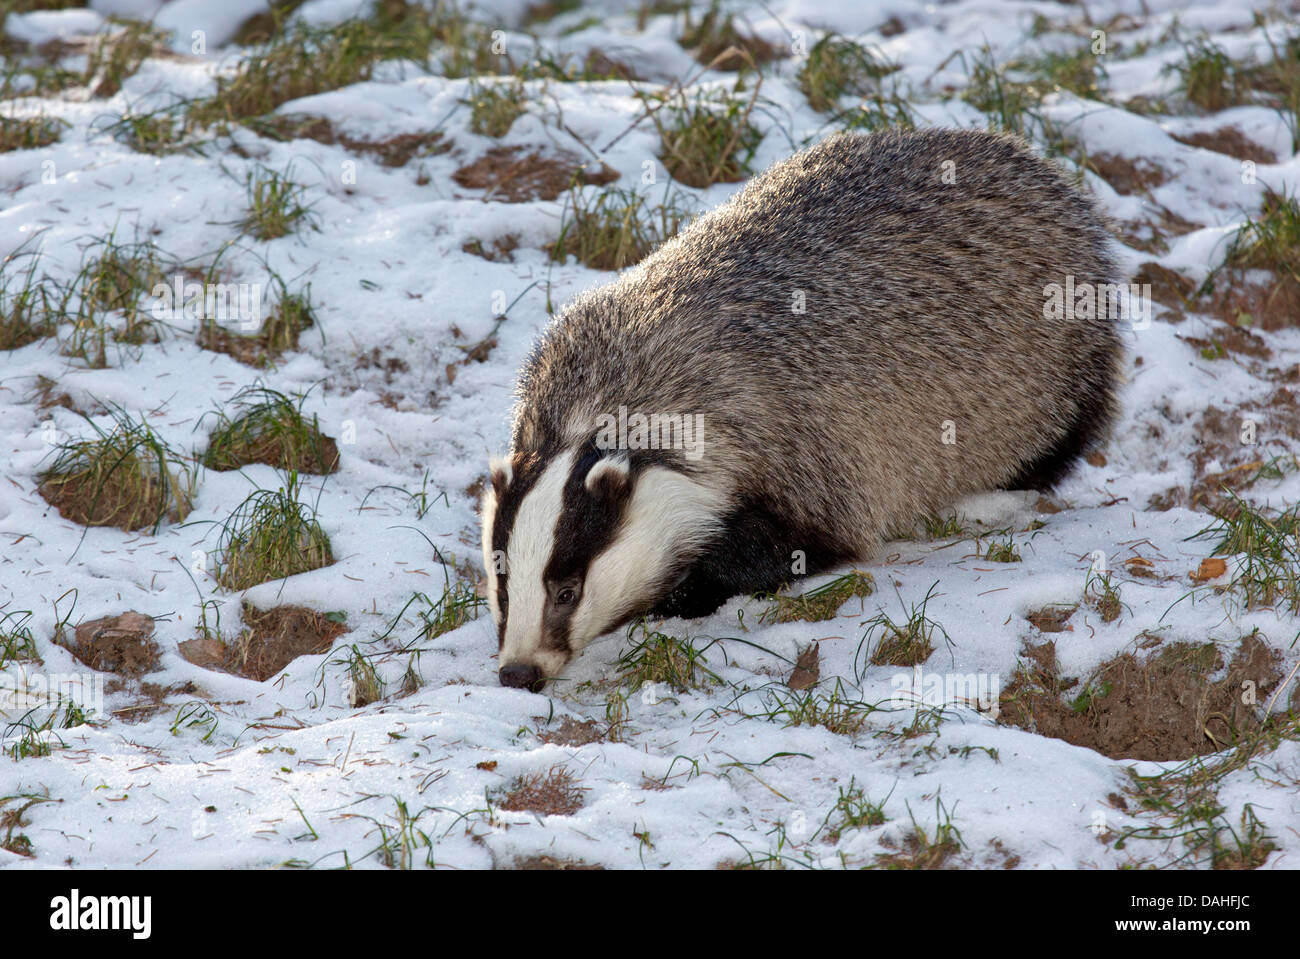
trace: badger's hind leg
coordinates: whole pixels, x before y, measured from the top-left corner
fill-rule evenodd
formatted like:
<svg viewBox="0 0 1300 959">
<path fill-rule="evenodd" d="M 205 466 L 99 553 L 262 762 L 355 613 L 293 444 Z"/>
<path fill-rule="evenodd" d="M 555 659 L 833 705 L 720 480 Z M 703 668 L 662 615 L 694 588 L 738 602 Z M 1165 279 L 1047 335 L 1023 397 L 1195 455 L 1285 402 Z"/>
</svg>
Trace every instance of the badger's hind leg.
<svg viewBox="0 0 1300 959">
<path fill-rule="evenodd" d="M 784 520 L 771 508 L 762 504 L 749 503 L 728 514 L 722 531 L 686 571 L 678 583 L 658 605 L 651 610 L 652 616 L 698 618 L 713 613 L 732 596 L 775 591 L 799 576 L 815 574 L 852 559 L 850 553 L 833 543 L 823 531 L 801 529 Z"/>
</svg>

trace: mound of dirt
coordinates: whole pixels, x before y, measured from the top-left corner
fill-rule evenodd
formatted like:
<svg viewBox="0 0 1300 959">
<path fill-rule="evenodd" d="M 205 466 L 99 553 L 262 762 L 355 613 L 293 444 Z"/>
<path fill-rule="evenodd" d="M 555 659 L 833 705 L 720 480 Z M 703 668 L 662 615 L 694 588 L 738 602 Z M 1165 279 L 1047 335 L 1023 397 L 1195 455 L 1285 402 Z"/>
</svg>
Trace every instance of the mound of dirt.
<svg viewBox="0 0 1300 959">
<path fill-rule="evenodd" d="M 336 639 L 348 629 L 344 624 L 307 607 L 284 605 L 261 611 L 245 603 L 242 610 L 244 628 L 235 640 L 227 641 L 205 636 L 179 644 L 179 651 L 186 660 L 203 668 L 219 669 L 259 681 L 270 680 L 299 656 L 321 654 L 329 651 Z"/>
<path fill-rule="evenodd" d="M 73 640 L 66 646 L 77 659 L 92 669 L 127 676 L 136 676 L 156 670 L 161 651 L 153 639 L 154 623 L 152 617 L 133 611 L 129 611 L 116 616 L 110 616 L 83 623 L 75 628 Z"/>
<path fill-rule="evenodd" d="M 1253 634 L 1245 637 L 1221 678 L 1209 678 L 1225 670 L 1222 651 L 1215 644 L 1172 643 L 1142 659 L 1128 652 L 1103 663 L 1085 682 L 1059 676 L 1054 642 L 1026 648 L 1023 669 L 1001 695 L 1001 721 L 1036 733 L 1087 747 L 1112 758 L 1164 761 L 1179 760 L 1227 749 L 1260 724 L 1257 708 L 1281 679 L 1278 654 Z"/>
</svg>

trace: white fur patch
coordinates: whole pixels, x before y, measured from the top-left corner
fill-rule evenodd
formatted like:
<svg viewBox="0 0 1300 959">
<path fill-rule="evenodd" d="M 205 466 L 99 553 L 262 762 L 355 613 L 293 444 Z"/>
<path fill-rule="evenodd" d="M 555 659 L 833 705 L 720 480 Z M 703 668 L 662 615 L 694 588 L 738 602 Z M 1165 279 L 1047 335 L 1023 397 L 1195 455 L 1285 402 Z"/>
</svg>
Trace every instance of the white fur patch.
<svg viewBox="0 0 1300 959">
<path fill-rule="evenodd" d="M 498 597 L 497 576 L 492 547 L 493 530 L 497 508 L 497 498 L 494 488 L 488 483 L 481 502 L 482 548 L 489 606 L 494 623 L 499 625 L 501 618 Z"/>
<path fill-rule="evenodd" d="M 585 485 L 588 491 L 594 491 L 597 483 L 603 476 L 621 476 L 625 481 L 630 474 L 630 464 L 628 458 L 624 455 L 614 455 L 600 459 L 589 471 L 585 480 Z"/>
<path fill-rule="evenodd" d="M 583 586 L 582 598 L 571 622 L 570 642 L 575 653 L 610 626 L 631 601 L 639 603 L 649 600 L 669 569 L 683 556 L 693 554 L 718 532 L 728 501 L 727 494 L 692 480 L 677 471 L 655 467 L 640 474 L 614 542 L 593 560 Z"/>
<path fill-rule="evenodd" d="M 504 643 L 499 658 L 499 665 L 536 662 L 546 599 L 543 572 L 553 552 L 556 525 L 562 508 L 563 491 L 572 469 L 575 453 L 571 450 L 557 457 L 548 465 L 520 503 L 507 548 L 509 606 Z"/>
<path fill-rule="evenodd" d="M 509 485 L 513 480 L 513 469 L 511 459 L 504 457 L 494 456 L 490 458 L 489 466 L 492 474 L 500 473 L 504 475 L 506 484 Z"/>
</svg>

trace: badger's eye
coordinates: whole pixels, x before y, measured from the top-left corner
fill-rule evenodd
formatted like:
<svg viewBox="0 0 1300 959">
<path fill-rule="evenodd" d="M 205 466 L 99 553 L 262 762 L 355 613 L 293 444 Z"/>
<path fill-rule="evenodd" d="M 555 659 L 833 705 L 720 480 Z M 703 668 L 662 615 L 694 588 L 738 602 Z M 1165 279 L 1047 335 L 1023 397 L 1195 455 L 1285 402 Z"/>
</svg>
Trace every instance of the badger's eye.
<svg viewBox="0 0 1300 959">
<path fill-rule="evenodd" d="M 557 592 L 555 600 L 556 604 L 560 606 L 565 606 L 573 604 L 577 598 L 577 591 L 571 587 L 563 587 Z"/>
</svg>

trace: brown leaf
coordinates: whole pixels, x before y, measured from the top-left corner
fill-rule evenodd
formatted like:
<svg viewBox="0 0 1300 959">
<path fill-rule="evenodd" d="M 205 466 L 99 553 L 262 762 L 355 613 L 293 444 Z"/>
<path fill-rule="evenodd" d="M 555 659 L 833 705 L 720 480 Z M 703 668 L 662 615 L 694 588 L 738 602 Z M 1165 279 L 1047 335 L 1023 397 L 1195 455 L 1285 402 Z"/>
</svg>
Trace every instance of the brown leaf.
<svg viewBox="0 0 1300 959">
<path fill-rule="evenodd" d="M 1227 567 L 1225 560 L 1220 558 L 1206 558 L 1201 561 L 1199 568 L 1190 574 L 1193 582 L 1200 583 L 1211 581 L 1225 575 Z"/>
<path fill-rule="evenodd" d="M 820 680 L 819 649 L 818 644 L 814 643 L 800 651 L 795 667 L 787 681 L 787 686 L 794 690 L 804 690 L 814 685 Z"/>
</svg>

